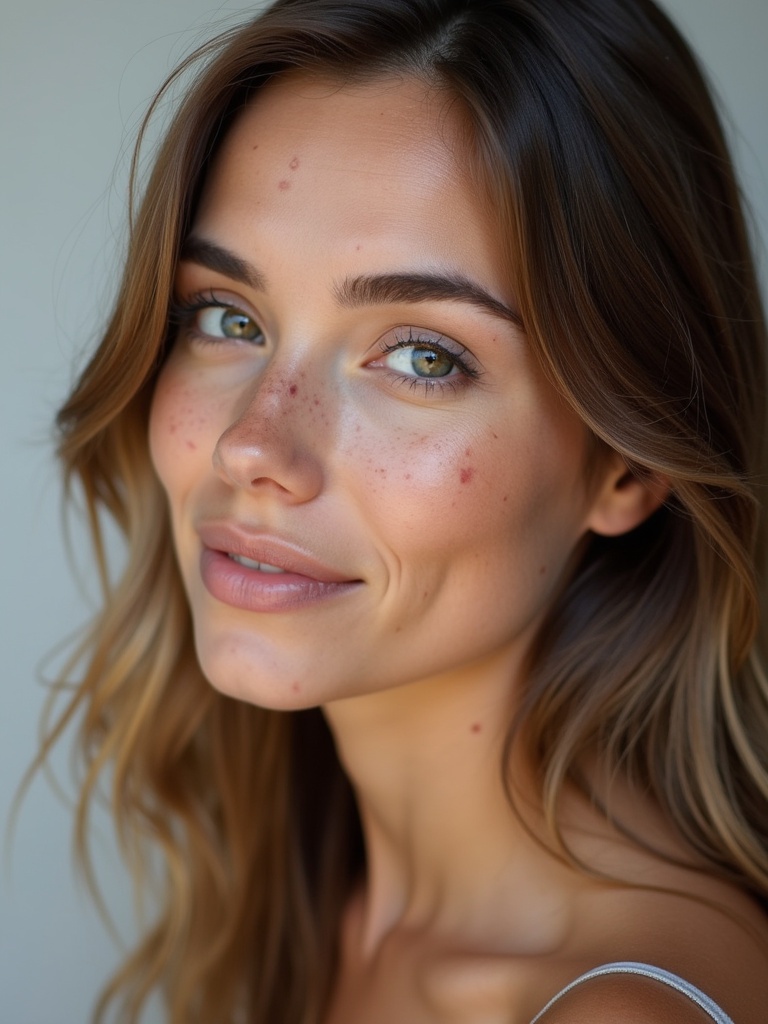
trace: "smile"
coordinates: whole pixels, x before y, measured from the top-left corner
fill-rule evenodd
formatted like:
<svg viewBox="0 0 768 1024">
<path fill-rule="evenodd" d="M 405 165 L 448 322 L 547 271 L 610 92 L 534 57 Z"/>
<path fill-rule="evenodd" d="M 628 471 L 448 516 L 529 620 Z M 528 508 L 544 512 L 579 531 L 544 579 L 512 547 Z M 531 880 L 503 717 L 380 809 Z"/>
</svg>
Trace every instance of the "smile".
<svg viewBox="0 0 768 1024">
<path fill-rule="evenodd" d="M 199 523 L 197 531 L 201 541 L 199 571 L 203 585 L 214 598 L 223 603 L 246 611 L 262 613 L 295 611 L 319 606 L 359 590 L 362 580 L 336 568 L 333 564 L 298 545 L 295 541 L 256 530 L 232 520 L 209 520 Z"/>
</svg>

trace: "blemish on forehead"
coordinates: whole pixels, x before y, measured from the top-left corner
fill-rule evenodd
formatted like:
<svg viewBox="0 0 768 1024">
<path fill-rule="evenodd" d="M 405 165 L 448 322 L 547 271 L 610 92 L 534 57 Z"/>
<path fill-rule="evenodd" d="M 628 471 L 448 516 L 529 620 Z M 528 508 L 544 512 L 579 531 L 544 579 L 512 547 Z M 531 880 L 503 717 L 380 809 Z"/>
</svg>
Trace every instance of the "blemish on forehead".
<svg viewBox="0 0 768 1024">
<path fill-rule="evenodd" d="M 278 182 L 278 190 L 286 190 L 290 188 L 290 183 L 287 179 L 283 179 Z"/>
<path fill-rule="evenodd" d="M 470 483 L 474 475 L 474 469 L 470 467 L 463 467 L 460 471 L 460 480 L 462 484 L 466 484 Z"/>
<path fill-rule="evenodd" d="M 292 170 L 296 170 L 299 166 L 299 160 L 297 156 L 294 156 L 291 160 L 288 167 Z"/>
</svg>

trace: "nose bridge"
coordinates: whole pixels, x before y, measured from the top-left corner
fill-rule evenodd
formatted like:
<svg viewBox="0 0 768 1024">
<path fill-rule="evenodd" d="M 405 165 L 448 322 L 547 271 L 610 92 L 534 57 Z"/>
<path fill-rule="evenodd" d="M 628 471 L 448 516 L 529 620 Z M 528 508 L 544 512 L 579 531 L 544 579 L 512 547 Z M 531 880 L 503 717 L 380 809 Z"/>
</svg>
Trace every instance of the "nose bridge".
<svg viewBox="0 0 768 1024">
<path fill-rule="evenodd" d="M 309 500 L 322 486 L 323 438 L 328 428 L 327 398 L 328 386 L 321 381 L 317 373 L 310 374 L 306 359 L 295 358 L 290 364 L 275 357 L 241 395 L 232 413 L 232 420 L 220 436 L 214 452 L 214 466 L 229 482 L 241 488 L 251 488 L 272 484 L 298 500 Z"/>
</svg>

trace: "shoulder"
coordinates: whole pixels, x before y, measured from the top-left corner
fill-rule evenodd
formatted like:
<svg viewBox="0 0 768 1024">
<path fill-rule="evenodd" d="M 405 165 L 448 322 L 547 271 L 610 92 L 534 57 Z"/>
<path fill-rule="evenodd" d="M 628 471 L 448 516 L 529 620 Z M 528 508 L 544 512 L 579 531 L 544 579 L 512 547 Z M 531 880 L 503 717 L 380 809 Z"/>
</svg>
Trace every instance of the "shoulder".
<svg viewBox="0 0 768 1024">
<path fill-rule="evenodd" d="M 732 1024 L 723 1010 L 711 1003 L 709 1013 L 704 1008 L 708 997 L 703 996 L 703 1006 L 694 998 L 683 980 L 675 978 L 679 985 L 666 983 L 650 968 L 646 974 L 639 970 L 591 972 L 565 990 L 535 1018 L 535 1024 L 663 1024 Z"/>
</svg>

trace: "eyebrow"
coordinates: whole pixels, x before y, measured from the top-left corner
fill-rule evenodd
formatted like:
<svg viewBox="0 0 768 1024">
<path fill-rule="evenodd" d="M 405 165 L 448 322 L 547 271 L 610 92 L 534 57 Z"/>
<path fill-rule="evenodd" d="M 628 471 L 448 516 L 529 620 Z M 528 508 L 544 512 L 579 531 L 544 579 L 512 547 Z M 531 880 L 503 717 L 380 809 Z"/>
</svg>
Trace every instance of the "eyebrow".
<svg viewBox="0 0 768 1024">
<path fill-rule="evenodd" d="M 188 236 L 181 247 L 180 260 L 193 262 L 256 290 L 262 291 L 266 290 L 266 282 L 263 274 L 247 261 L 228 250 L 204 239 L 193 236 Z"/>
<path fill-rule="evenodd" d="M 353 308 L 366 305 L 400 303 L 415 303 L 433 301 L 457 301 L 477 307 L 522 329 L 523 325 L 520 314 L 491 295 L 477 284 L 459 274 L 413 273 L 396 273 L 345 279 L 335 290 L 337 299 L 342 306 Z"/>
<path fill-rule="evenodd" d="M 496 298 L 474 282 L 460 274 L 444 274 L 408 272 L 349 277 L 334 288 L 335 297 L 342 307 L 353 308 L 370 305 L 440 301 L 456 301 L 471 305 L 523 329 L 522 319 L 519 313 Z M 190 235 L 183 244 L 180 258 L 196 263 L 256 290 L 266 291 L 266 277 L 249 262 L 215 243 Z"/>
</svg>

